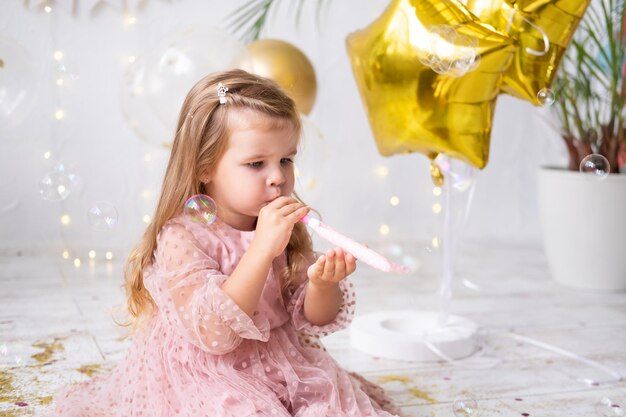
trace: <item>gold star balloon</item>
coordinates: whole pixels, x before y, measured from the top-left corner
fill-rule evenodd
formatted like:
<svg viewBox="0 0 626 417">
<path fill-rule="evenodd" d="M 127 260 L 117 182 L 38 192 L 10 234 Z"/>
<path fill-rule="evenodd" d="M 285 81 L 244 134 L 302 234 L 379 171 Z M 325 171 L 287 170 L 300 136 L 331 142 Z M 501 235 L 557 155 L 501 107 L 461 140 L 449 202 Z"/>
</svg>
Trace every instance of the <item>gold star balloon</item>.
<svg viewBox="0 0 626 417">
<path fill-rule="evenodd" d="M 536 105 L 544 104 L 537 93 L 550 87 L 563 54 L 591 0 L 467 0 L 466 7 L 483 22 L 489 24 L 519 41 L 513 62 L 505 74 L 502 90 L 511 95 L 527 100 Z"/>
<path fill-rule="evenodd" d="M 490 135 L 496 98 L 502 82 L 502 75 L 510 63 L 515 50 L 514 40 L 481 23 L 457 0 L 393 0 L 384 13 L 368 27 L 349 35 L 346 42 L 354 74 L 379 151 L 386 156 L 399 153 L 421 152 L 434 159 L 440 152 L 462 160 L 482 169 L 488 161 Z"/>
</svg>

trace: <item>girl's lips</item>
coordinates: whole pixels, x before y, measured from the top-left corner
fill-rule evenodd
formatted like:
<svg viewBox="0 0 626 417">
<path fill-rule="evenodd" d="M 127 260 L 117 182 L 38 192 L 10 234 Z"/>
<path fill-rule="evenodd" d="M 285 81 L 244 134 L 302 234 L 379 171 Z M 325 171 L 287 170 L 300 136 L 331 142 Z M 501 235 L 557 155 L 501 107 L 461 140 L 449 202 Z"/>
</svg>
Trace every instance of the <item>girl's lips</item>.
<svg viewBox="0 0 626 417">
<path fill-rule="evenodd" d="M 275 197 L 275 198 L 265 201 L 264 204 L 265 205 L 269 204 L 274 201 L 274 200 L 278 198 L 279 197 Z"/>
</svg>

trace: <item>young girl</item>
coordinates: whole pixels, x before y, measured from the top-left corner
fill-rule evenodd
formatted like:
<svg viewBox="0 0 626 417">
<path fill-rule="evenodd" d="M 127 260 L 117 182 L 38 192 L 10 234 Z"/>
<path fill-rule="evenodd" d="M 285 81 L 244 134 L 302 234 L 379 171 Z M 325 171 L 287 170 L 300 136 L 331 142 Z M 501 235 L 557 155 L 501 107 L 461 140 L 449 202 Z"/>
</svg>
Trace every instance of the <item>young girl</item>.
<svg viewBox="0 0 626 417">
<path fill-rule="evenodd" d="M 238 69 L 209 75 L 193 86 L 183 105 L 155 217 L 128 261 L 125 286 L 136 333 L 124 360 L 109 374 L 66 389 L 55 397 L 55 408 L 46 416 L 115 417 L 219 417 L 276 416 L 321 417 L 346 416 L 392 416 L 395 411 L 381 389 L 357 375 L 342 370 L 316 339 L 347 326 L 354 312 L 354 294 L 344 279 L 355 270 L 355 257 L 335 248 L 315 260 L 306 228 L 299 221 L 310 209 L 294 198 L 294 160 L 300 136 L 300 120 L 293 101 L 273 82 Z M 211 196 L 217 205 L 217 220 L 211 225 L 197 223 L 181 213 L 186 200 L 197 193 Z"/>
</svg>

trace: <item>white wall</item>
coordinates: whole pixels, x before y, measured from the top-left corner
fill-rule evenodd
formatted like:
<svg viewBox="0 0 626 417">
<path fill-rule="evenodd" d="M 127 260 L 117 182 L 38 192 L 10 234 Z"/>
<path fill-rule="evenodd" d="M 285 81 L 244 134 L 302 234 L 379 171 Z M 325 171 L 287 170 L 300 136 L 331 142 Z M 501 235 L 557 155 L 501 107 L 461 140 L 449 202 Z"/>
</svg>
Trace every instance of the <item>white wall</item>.
<svg viewBox="0 0 626 417">
<path fill-rule="evenodd" d="M 38 101 L 25 122 L 18 126 L 3 125 L 0 129 L 0 249 L 4 252 L 71 249 L 78 253 L 86 248 L 115 249 L 120 253 L 137 239 L 143 228 L 142 215 L 151 213 L 150 202 L 140 195 L 144 189 L 156 190 L 168 153 L 141 140 L 128 128 L 120 107 L 120 88 L 129 55 L 144 56 L 165 36 L 193 23 L 224 28 L 223 18 L 243 3 L 200 0 L 146 0 L 143 8 L 133 13 L 138 22 L 126 27 L 122 12 L 104 3 L 90 13 L 79 8 L 74 16 L 56 8 L 50 15 L 18 1 L 0 2 L 0 37 L 16 39 L 31 55 L 38 84 L 32 86 L 38 93 Z M 428 242 L 436 231 L 437 217 L 430 211 L 434 200 L 426 156 L 419 154 L 383 158 L 377 153 L 344 47 L 346 35 L 371 23 L 384 9 L 388 1 L 332 1 L 321 17 L 319 29 L 315 24 L 315 2 L 305 2 L 305 15 L 297 29 L 293 13 L 284 3 L 272 18 L 263 36 L 285 39 L 302 49 L 314 63 L 318 79 L 318 97 L 310 119 L 323 133 L 330 157 L 318 181 L 320 193 L 309 195 L 309 203 L 319 209 L 328 223 L 361 241 L 376 242 L 411 241 Z M 535 175 L 538 165 L 565 163 L 560 141 L 530 104 L 502 95 L 498 101 L 493 129 L 490 163 L 479 175 L 473 207 L 466 228 L 467 240 L 488 239 L 539 242 L 540 225 L 537 217 Z M 52 164 L 42 156 L 49 150 L 63 162 L 72 164 L 83 180 L 83 189 L 59 203 L 44 202 L 38 195 L 38 183 Z M 111 202 L 119 211 L 119 224 L 109 232 L 93 231 L 86 219 L 87 208 L 98 199 Z M 63 90 L 54 85 L 55 69 L 51 51 L 62 49 L 67 67 L 80 78 Z M 378 164 L 388 166 L 389 176 L 383 180 L 373 173 Z M 66 109 L 66 118 L 61 123 L 52 119 L 57 105 Z M 377 230 L 382 222 L 388 224 L 392 233 L 383 239 Z M 62 226 L 59 220 L 64 212 L 72 217 L 71 225 Z M 388 203 L 390 195 L 399 195 L 400 205 L 394 208 Z M 146 163 L 146 153 L 153 159 Z"/>
</svg>

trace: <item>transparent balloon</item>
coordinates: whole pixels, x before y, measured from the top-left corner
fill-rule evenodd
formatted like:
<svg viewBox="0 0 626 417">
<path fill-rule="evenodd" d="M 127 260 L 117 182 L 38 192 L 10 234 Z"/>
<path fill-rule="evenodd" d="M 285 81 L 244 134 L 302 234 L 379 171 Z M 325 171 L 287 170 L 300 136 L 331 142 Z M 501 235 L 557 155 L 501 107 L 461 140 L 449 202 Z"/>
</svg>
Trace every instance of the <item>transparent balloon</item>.
<svg viewBox="0 0 626 417">
<path fill-rule="evenodd" d="M 551 106 L 555 101 L 555 94 L 552 89 L 546 88 L 542 88 L 537 94 L 537 102 L 542 106 Z"/>
<path fill-rule="evenodd" d="M 122 81 L 121 92 L 121 107 L 129 127 L 141 138 L 154 145 L 168 147 L 172 142 L 178 118 L 184 98 L 193 85 L 207 74 L 233 67 L 236 58 L 245 54 L 244 46 L 239 41 L 222 30 L 200 26 L 191 26 L 167 36 L 155 46 L 150 48 L 145 56 L 135 58 L 128 66 Z"/>
<path fill-rule="evenodd" d="M 7 128 L 14 128 L 23 122 L 31 112 L 36 103 L 38 88 L 38 77 L 36 76 L 34 63 L 26 49 L 13 39 L 5 36 L 0 36 L 0 130 Z"/>
<path fill-rule="evenodd" d="M 595 411 L 597 416 L 606 417 L 613 417 L 624 416 L 625 414 L 624 410 L 621 405 L 617 404 L 608 397 L 603 397 L 595 406 Z"/>
<path fill-rule="evenodd" d="M 328 171 L 329 166 L 328 162 L 331 156 L 331 151 L 328 142 L 323 133 L 313 122 L 310 118 L 302 115 L 302 136 L 295 162 L 295 190 L 305 203 L 310 205 L 314 205 L 320 196 L 322 184 L 321 183 Z"/>
<path fill-rule="evenodd" d="M 478 416 L 478 405 L 475 399 L 465 399 L 463 400 L 458 400 L 453 403 L 453 412 L 456 417 L 468 417 L 472 416 L 473 417 Z"/>
<path fill-rule="evenodd" d="M 14 210 L 19 206 L 21 191 L 19 185 L 23 183 L 18 179 L 21 179 L 23 174 L 19 170 L 5 168 L 0 176 L 0 217 L 9 212 Z M 11 167 L 16 161 L 16 156 L 20 153 L 17 147 L 18 145 L 12 141 L 0 140 L 0 166 L 5 167 Z M 22 142 L 20 145 L 24 145 Z"/>
<path fill-rule="evenodd" d="M 595 179 L 603 180 L 609 175 L 610 171 L 610 165 L 606 157 L 602 155 L 598 154 L 591 154 L 583 158 L 580 164 L 579 168 L 580 172 L 584 174 L 593 175 Z"/>
<path fill-rule="evenodd" d="M 91 206 L 88 212 L 88 220 L 93 229 L 101 231 L 106 231 L 114 228 L 118 222 L 118 211 L 113 204 L 106 202 L 97 202 Z"/>
<path fill-rule="evenodd" d="M 217 207 L 213 199 L 206 195 L 199 194 L 191 197 L 186 201 L 183 212 L 187 216 L 193 221 L 201 224 L 210 225 L 216 220 L 217 214 Z"/>
</svg>

